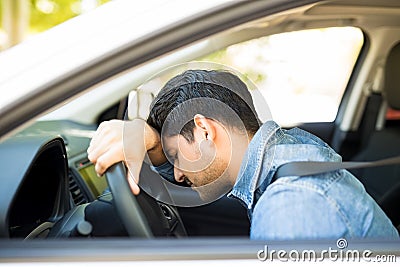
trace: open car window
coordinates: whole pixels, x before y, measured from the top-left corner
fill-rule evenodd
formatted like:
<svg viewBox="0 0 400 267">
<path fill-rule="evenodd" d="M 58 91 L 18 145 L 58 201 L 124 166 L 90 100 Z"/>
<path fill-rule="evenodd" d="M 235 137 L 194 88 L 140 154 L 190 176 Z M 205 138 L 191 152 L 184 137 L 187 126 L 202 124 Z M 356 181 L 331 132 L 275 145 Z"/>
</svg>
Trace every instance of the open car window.
<svg viewBox="0 0 400 267">
<path fill-rule="evenodd" d="M 360 29 L 353 27 L 333 27 L 282 33 L 263 37 L 232 45 L 226 48 L 199 59 L 200 60 L 215 62 L 230 66 L 247 75 L 256 85 L 268 103 L 274 120 L 283 126 L 292 126 L 300 123 L 317 122 L 331 122 L 335 120 L 342 97 L 364 42 L 364 36 Z"/>
</svg>

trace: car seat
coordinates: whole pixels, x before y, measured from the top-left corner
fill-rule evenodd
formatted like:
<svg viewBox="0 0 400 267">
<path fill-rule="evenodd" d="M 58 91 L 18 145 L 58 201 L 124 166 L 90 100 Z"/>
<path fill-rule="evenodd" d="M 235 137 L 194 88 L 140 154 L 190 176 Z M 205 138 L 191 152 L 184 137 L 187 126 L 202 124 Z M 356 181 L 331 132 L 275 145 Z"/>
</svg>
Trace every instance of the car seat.
<svg viewBox="0 0 400 267">
<path fill-rule="evenodd" d="M 400 165 L 385 166 L 358 170 L 354 173 L 364 185 L 367 191 L 380 205 L 396 227 L 400 225 L 400 214 L 398 202 L 400 204 Z M 390 125 L 387 122 L 381 130 L 374 130 L 371 134 L 364 149 L 361 150 L 353 159 L 353 161 L 372 161 L 396 156 L 400 155 L 400 121 L 396 121 Z M 382 91 L 383 97 L 388 106 L 392 109 L 400 111 L 400 43 L 397 43 L 390 51 L 386 61 L 384 73 L 384 82 Z"/>
</svg>

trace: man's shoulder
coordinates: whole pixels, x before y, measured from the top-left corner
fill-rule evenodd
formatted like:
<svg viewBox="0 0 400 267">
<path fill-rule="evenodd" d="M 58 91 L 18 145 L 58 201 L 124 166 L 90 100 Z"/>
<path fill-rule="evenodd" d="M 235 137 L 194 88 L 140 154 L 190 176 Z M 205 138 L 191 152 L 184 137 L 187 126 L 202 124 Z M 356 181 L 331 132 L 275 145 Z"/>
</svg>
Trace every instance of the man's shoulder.
<svg viewBox="0 0 400 267">
<path fill-rule="evenodd" d="M 310 176 L 292 176 L 279 178 L 275 182 L 271 183 L 267 190 L 276 190 L 275 187 L 290 187 L 297 188 L 300 190 L 314 191 L 322 193 L 326 193 L 334 186 L 338 186 L 342 183 L 349 183 L 342 180 L 345 178 L 350 180 L 357 179 L 348 172 L 341 170 L 336 171 L 328 172 Z M 356 181 L 351 181 L 352 184 Z"/>
<path fill-rule="evenodd" d="M 330 200 L 329 194 L 326 194 L 326 186 L 324 187 L 321 182 L 300 178 L 292 177 L 286 177 L 279 179 L 270 185 L 262 194 L 254 207 L 252 215 L 252 226 L 251 237 L 256 239 L 261 238 L 273 239 L 334 238 L 347 234 L 348 229 L 348 225 L 335 203 Z M 321 181 L 325 179 L 321 177 Z"/>
<path fill-rule="evenodd" d="M 305 234 L 309 237 L 322 238 L 346 236 L 352 237 L 377 236 L 394 236 L 393 226 L 374 200 L 368 194 L 361 183 L 348 170 L 340 170 L 334 172 L 307 177 L 288 177 L 280 178 L 269 186 L 261 196 L 255 206 L 253 214 L 253 222 L 257 225 L 262 221 L 270 225 L 270 229 L 275 229 L 273 235 L 279 232 L 284 235 L 286 229 L 292 229 L 293 238 Z M 307 232 L 307 229 L 312 229 L 316 232 Z M 267 217 L 262 214 L 268 214 L 274 217 Z M 313 235 L 318 232 L 317 236 Z"/>
<path fill-rule="evenodd" d="M 269 184 L 265 191 L 258 195 L 260 196 L 257 202 L 273 200 L 270 204 L 273 205 L 281 200 L 281 198 L 285 198 L 285 200 L 294 201 L 308 202 L 311 206 L 316 201 L 332 202 L 330 201 L 339 197 L 336 193 L 331 190 L 337 191 L 333 188 L 342 187 L 342 183 L 349 185 L 349 181 L 345 181 L 342 179 L 353 179 L 353 177 L 346 177 L 350 175 L 343 171 L 336 171 L 334 172 L 327 173 L 311 176 L 306 176 L 300 177 L 296 176 L 284 177 L 280 178 Z M 351 181 L 350 184 L 357 184 L 357 182 Z"/>
<path fill-rule="evenodd" d="M 241 199 L 249 209 L 252 209 L 254 202 L 254 193 L 258 185 L 264 190 L 269 184 L 276 170 L 281 165 L 293 161 L 340 161 L 341 157 L 330 148 L 321 140 L 317 137 L 300 129 L 296 128 L 289 130 L 283 129 L 273 121 L 266 121 L 260 128 L 254 136 L 249 144 L 245 155 L 235 184 L 232 190 L 232 195 Z"/>
<path fill-rule="evenodd" d="M 297 176 L 283 177 L 276 180 L 267 187 L 264 193 L 266 194 L 273 195 L 282 192 L 286 192 L 286 194 L 292 192 L 300 193 L 306 195 L 316 194 L 325 197 L 331 201 L 333 200 L 345 202 L 351 201 L 349 195 L 357 198 L 361 195 L 368 195 L 361 182 L 347 170 L 342 169 L 336 171 L 323 173 L 321 174 L 309 176 Z"/>
</svg>

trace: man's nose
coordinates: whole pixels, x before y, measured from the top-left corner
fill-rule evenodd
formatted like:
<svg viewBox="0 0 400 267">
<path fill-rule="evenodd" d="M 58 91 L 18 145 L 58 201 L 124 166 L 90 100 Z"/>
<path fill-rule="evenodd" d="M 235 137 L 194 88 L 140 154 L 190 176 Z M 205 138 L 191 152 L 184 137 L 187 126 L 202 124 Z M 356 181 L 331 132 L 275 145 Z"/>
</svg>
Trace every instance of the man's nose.
<svg viewBox="0 0 400 267">
<path fill-rule="evenodd" d="M 175 167 L 174 168 L 174 177 L 177 182 L 183 182 L 184 180 L 184 174 L 179 168 Z"/>
</svg>

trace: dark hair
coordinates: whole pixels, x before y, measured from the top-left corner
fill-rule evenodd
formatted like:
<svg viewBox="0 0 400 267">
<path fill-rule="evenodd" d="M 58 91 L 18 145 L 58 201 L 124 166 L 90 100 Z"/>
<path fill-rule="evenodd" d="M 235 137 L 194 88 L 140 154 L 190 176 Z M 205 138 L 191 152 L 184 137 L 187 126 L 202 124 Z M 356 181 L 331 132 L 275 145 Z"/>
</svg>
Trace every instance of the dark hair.
<svg viewBox="0 0 400 267">
<path fill-rule="evenodd" d="M 180 134 L 191 143 L 194 140 L 193 129 L 195 125 L 193 119 L 194 115 L 201 114 L 209 118 L 214 119 L 222 123 L 226 126 L 232 126 L 240 129 L 240 125 L 244 125 L 245 129 L 249 134 L 254 135 L 260 125 L 260 121 L 255 110 L 250 92 L 245 84 L 234 74 L 224 71 L 188 70 L 181 74 L 176 76 L 167 82 L 153 101 L 150 107 L 150 114 L 146 122 L 160 133 L 165 126 L 171 126 L 167 132 L 169 136 Z M 178 130 L 171 130 L 175 128 Z"/>
</svg>

